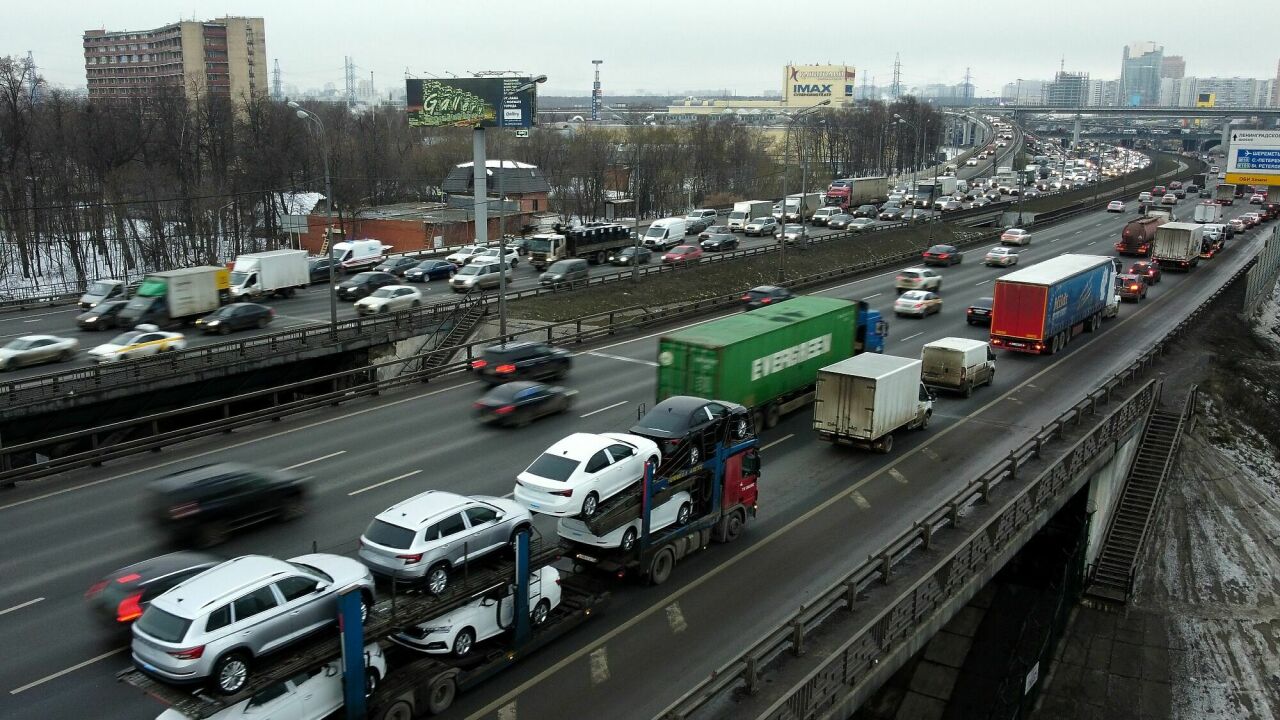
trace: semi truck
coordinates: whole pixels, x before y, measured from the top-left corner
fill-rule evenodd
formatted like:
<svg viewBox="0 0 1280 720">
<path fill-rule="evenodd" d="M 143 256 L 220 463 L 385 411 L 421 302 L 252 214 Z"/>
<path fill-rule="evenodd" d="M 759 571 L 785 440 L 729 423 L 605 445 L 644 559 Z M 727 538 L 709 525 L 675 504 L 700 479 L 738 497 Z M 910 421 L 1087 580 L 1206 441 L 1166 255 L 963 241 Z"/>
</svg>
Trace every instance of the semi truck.
<svg viewBox="0 0 1280 720">
<path fill-rule="evenodd" d="M 821 440 L 860 447 L 888 454 L 892 449 L 894 432 L 901 429 L 926 429 L 930 421 L 934 397 L 921 380 L 921 360 L 883 355 L 862 355 L 846 359 L 819 369 L 817 376 L 813 426 Z"/>
<path fill-rule="evenodd" d="M 889 185 L 887 177 L 879 176 L 875 177 L 851 178 L 840 179 L 833 182 L 828 189 L 825 198 L 825 205 L 839 207 L 843 210 L 847 211 L 860 205 L 867 204 L 879 205 L 887 200 Z"/>
<path fill-rule="evenodd" d="M 680 395 L 711 397 L 745 406 L 752 412 L 755 427 L 772 428 L 782 415 L 812 402 L 817 370 L 834 362 L 867 352 L 882 353 L 889 325 L 867 303 L 812 296 L 802 296 L 666 334 L 659 339 L 658 356 L 657 401 Z"/>
<path fill-rule="evenodd" d="M 120 312 L 119 325 L 127 327 L 143 324 L 151 324 L 163 327 L 172 327 L 192 321 L 213 311 L 230 300 L 230 273 L 226 267 L 204 266 L 148 274 L 144 278 L 135 295 Z"/>
<path fill-rule="evenodd" d="M 1122 230 L 1120 241 L 1114 245 L 1118 254 L 1145 257 L 1150 255 L 1157 228 L 1166 222 L 1166 218 L 1148 215 L 1129 221 Z"/>
<path fill-rule="evenodd" d="M 753 219 L 759 217 L 766 217 L 771 214 L 773 202 L 765 200 L 745 201 L 735 202 L 733 208 L 729 213 L 727 222 L 730 232 L 742 232 L 747 224 Z"/>
<path fill-rule="evenodd" d="M 1200 257 L 1204 230 L 1203 226 L 1193 223 L 1172 222 L 1161 225 L 1157 230 L 1153 247 L 1152 257 L 1162 268 L 1186 270 L 1196 266 Z"/>
<path fill-rule="evenodd" d="M 784 222 L 803 222 L 809 219 L 822 204 L 823 194 L 816 193 L 801 193 L 790 195 L 785 198 L 785 212 L 781 212 L 785 217 Z"/>
<path fill-rule="evenodd" d="M 1223 222 L 1223 210 L 1221 205 L 1211 201 L 1199 203 L 1195 208 L 1193 219 L 1195 223 L 1199 224 L 1214 223 L 1214 224 Z"/>
<path fill-rule="evenodd" d="M 1000 277 L 995 281 L 990 337 L 992 347 L 1033 354 L 1053 354 L 1064 348 L 1074 335 L 1099 329 L 1108 305 L 1114 297 L 1115 267 L 1110 256 L 1065 254 Z"/>
<path fill-rule="evenodd" d="M 1214 201 L 1222 205 L 1233 206 L 1236 196 L 1236 187 L 1234 184 L 1220 183 L 1215 188 Z"/>
<path fill-rule="evenodd" d="M 583 226 L 568 228 L 559 228 L 559 232 L 534 234 L 528 238 L 526 245 L 531 264 L 540 272 L 556 261 L 573 258 L 585 258 L 591 264 L 603 264 L 611 254 L 635 244 L 630 228 L 617 223 L 590 223 Z"/>
<path fill-rule="evenodd" d="M 274 295 L 292 297 L 296 290 L 306 288 L 310 281 L 310 274 L 307 253 L 303 250 L 281 249 L 272 251 L 242 255 L 236 258 L 230 274 L 230 295 L 233 300 L 258 300 Z"/>
</svg>

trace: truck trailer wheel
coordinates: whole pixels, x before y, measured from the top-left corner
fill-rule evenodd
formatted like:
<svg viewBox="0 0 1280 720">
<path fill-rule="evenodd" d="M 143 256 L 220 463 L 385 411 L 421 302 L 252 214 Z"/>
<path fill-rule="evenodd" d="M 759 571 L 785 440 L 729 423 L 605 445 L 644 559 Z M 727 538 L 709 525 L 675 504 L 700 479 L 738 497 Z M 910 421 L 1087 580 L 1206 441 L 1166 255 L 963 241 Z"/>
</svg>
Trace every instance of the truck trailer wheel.
<svg viewBox="0 0 1280 720">
<path fill-rule="evenodd" d="M 379 720 L 412 720 L 413 716 L 413 709 L 409 702 L 401 700 L 394 703 L 379 715 Z"/>
<path fill-rule="evenodd" d="M 652 559 L 648 575 L 650 584 L 653 585 L 660 585 L 666 582 L 670 576 L 675 564 L 675 559 L 673 551 L 670 547 L 665 547 L 658 552 Z"/>
<path fill-rule="evenodd" d="M 450 674 L 433 679 L 428 690 L 427 707 L 428 712 L 433 715 L 440 714 L 448 710 L 456 697 L 457 691 L 454 675 Z"/>
<path fill-rule="evenodd" d="M 777 424 L 780 417 L 780 412 L 776 403 L 770 403 L 765 410 L 765 425 L 767 429 L 773 429 Z"/>
</svg>

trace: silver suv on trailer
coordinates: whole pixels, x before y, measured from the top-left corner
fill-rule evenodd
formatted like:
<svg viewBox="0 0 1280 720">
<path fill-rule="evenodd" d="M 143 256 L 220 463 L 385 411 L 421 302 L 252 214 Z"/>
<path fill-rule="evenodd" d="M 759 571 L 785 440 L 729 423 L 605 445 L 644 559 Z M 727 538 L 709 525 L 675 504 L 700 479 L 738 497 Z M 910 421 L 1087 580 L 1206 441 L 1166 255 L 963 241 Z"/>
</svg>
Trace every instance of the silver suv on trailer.
<svg viewBox="0 0 1280 720">
<path fill-rule="evenodd" d="M 154 599 L 133 628 L 132 657 L 139 670 L 172 683 L 198 683 L 210 678 L 215 691 L 234 696 L 248 684 L 251 664 L 259 657 L 282 648 L 337 621 L 339 592 L 354 585 L 360 588 L 365 617 L 375 600 L 373 577 L 367 568 L 355 560 L 331 554 L 309 554 L 286 561 L 259 555 L 247 555 L 224 562 L 184 582 Z"/>
</svg>

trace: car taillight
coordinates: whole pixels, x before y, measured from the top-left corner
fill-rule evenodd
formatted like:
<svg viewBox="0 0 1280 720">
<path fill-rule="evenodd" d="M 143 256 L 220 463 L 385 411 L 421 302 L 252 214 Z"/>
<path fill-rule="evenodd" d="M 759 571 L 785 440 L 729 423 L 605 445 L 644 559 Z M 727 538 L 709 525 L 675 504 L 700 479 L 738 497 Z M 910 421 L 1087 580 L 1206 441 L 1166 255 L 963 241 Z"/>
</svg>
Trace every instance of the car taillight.
<svg viewBox="0 0 1280 720">
<path fill-rule="evenodd" d="M 192 660 L 199 659 L 203 654 L 206 646 L 202 645 L 193 648 L 175 651 L 169 651 L 168 654 L 180 660 Z"/>
<path fill-rule="evenodd" d="M 997 346 L 1004 344 L 1002 339 L 998 338 L 992 338 L 990 341 L 992 345 Z"/>
<path fill-rule="evenodd" d="M 194 502 L 190 502 L 172 506 L 169 510 L 170 519 L 182 519 L 199 513 L 200 509 L 198 503 Z"/>
<path fill-rule="evenodd" d="M 949 253 L 942 253 L 937 255 L 939 257 L 944 259 L 950 257 Z"/>
<path fill-rule="evenodd" d="M 923 304 L 921 303 L 917 303 L 913 306 L 915 309 L 919 309 L 923 307 Z"/>
<path fill-rule="evenodd" d="M 496 414 L 503 415 L 512 413 L 515 409 L 515 405 L 505 405 L 496 409 L 495 412 Z"/>
<path fill-rule="evenodd" d="M 1140 287 L 1136 284 L 1132 284 L 1129 289 L 1133 291 L 1137 291 Z"/>
<path fill-rule="evenodd" d="M 102 591 L 106 586 L 108 581 L 102 580 L 91 586 L 85 593 L 85 598 L 90 598 L 102 592 Z"/>
<path fill-rule="evenodd" d="M 489 363 L 485 360 L 482 359 L 472 360 L 470 367 L 473 369 L 480 369 L 486 367 Z"/>
<path fill-rule="evenodd" d="M 413 564 L 420 562 L 423 556 L 422 552 L 413 554 L 407 554 L 395 555 L 396 559 L 400 559 L 404 560 L 406 565 Z"/>
<path fill-rule="evenodd" d="M 506 374 L 515 372 L 516 368 L 515 364 L 504 364 L 502 365 L 498 365 L 495 369 L 496 372 L 502 374 Z"/>
<path fill-rule="evenodd" d="M 744 295 L 739 299 L 744 302 L 749 302 L 751 298 L 750 297 L 749 295 Z"/>
<path fill-rule="evenodd" d="M 122 599 L 117 608 L 117 622 L 130 622 L 141 616 L 143 612 L 140 603 L 143 592 L 141 591 L 129 595 Z"/>
<path fill-rule="evenodd" d="M 573 489 L 564 489 L 566 490 L 554 491 L 548 491 L 548 494 L 561 497 L 572 497 L 573 493 Z"/>
<path fill-rule="evenodd" d="M 141 579 L 141 575 L 137 573 L 131 573 L 116 579 L 116 582 L 122 584 L 127 584 L 135 581 Z"/>
</svg>

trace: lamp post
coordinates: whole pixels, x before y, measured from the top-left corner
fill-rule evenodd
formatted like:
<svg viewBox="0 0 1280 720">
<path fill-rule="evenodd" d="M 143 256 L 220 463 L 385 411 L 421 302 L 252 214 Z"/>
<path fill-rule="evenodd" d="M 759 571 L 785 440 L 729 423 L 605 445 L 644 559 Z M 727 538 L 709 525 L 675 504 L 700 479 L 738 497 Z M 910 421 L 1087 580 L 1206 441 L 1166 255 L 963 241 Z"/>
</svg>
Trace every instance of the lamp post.
<svg viewBox="0 0 1280 720">
<path fill-rule="evenodd" d="M 327 223 L 325 232 L 326 246 L 331 237 L 333 218 L 333 211 L 334 201 L 332 193 L 327 144 L 324 139 L 325 131 L 323 123 L 317 115 L 303 108 L 295 101 L 288 101 L 287 106 L 294 110 L 298 118 L 314 123 L 318 130 L 324 170 L 327 213 Z M 335 262 L 331 245 L 328 249 L 328 274 L 331 334 L 336 334 L 337 315 L 335 275 Z"/>
<path fill-rule="evenodd" d="M 912 165 L 912 178 L 911 189 L 912 205 L 913 209 L 912 214 L 914 219 L 916 209 L 918 209 L 918 204 L 916 195 L 918 194 L 917 177 L 918 162 L 920 147 L 920 130 L 919 125 L 906 119 L 896 112 L 893 117 L 900 124 L 905 124 L 911 127 L 915 132 L 915 142 L 913 146 Z"/>
<path fill-rule="evenodd" d="M 499 159 L 497 186 L 499 209 L 499 257 L 501 268 L 499 275 L 498 301 L 499 307 L 499 344 L 506 343 L 507 327 L 506 290 L 507 267 L 505 233 L 505 201 L 503 192 L 504 160 Z M 547 80 L 547 75 L 539 75 L 514 89 L 508 93 L 504 91 L 500 104 L 505 108 L 505 102 L 508 97 L 526 92 Z"/>
<path fill-rule="evenodd" d="M 638 182 L 637 177 L 639 165 L 639 148 L 636 138 L 632 138 L 633 161 L 632 168 L 629 174 L 629 181 L 633 206 L 633 253 L 631 258 L 632 272 L 632 283 L 640 283 L 639 255 L 641 244 L 639 232 L 639 211 Z M 635 124 L 616 114 L 610 116 L 630 127 Z M 653 113 L 642 118 L 641 125 L 649 124 L 655 119 Z"/>
<path fill-rule="evenodd" d="M 781 200 L 781 226 L 778 238 L 779 242 L 779 263 L 777 271 L 777 280 L 780 284 L 785 278 L 785 253 L 786 249 L 785 232 L 787 217 L 787 195 L 786 191 L 787 173 L 787 148 L 791 129 L 796 121 L 807 115 L 817 112 L 821 108 L 830 104 L 830 100 L 828 99 L 795 114 L 781 113 L 787 124 L 784 136 L 782 179 L 783 196 Z M 798 218 L 803 221 L 800 205 L 797 203 Z M 803 163 L 802 146 L 798 146 L 798 152 Z"/>
</svg>

